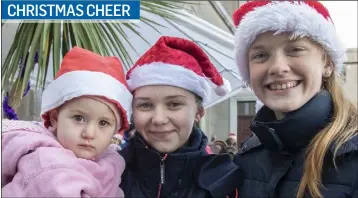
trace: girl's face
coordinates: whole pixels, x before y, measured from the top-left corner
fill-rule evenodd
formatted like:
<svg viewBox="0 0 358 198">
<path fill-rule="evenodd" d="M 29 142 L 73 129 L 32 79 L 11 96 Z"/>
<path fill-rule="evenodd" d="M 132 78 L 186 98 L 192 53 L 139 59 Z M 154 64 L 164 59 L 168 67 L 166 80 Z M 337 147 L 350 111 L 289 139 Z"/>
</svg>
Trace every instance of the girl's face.
<svg viewBox="0 0 358 198">
<path fill-rule="evenodd" d="M 248 53 L 248 59 L 250 74 L 250 80 L 251 86 L 256 95 L 264 104 L 278 115 L 293 111 L 298 109 L 311 99 L 321 89 L 322 77 L 329 77 L 333 70 L 333 65 L 328 65 L 322 49 L 307 38 L 301 38 L 294 40 L 289 39 L 290 35 L 286 33 L 275 35 L 271 32 L 267 32 L 260 35 L 250 47 Z"/>
<path fill-rule="evenodd" d="M 64 148 L 72 150 L 77 157 L 87 159 L 92 159 L 107 149 L 116 130 L 116 120 L 113 112 L 107 105 L 97 100 L 86 97 L 81 97 L 72 100 L 66 103 L 58 110 L 50 111 L 50 118 L 52 126 L 56 128 L 56 135 L 58 140 Z"/>
<path fill-rule="evenodd" d="M 133 104 L 133 113 L 134 123 L 137 130 L 151 147 L 162 153 L 168 153 L 173 152 L 184 145 L 188 140 L 195 122 L 199 122 L 204 113 L 203 107 L 198 107 L 196 100 L 195 95 L 184 89 L 176 87 L 160 85 L 156 86 L 147 86 L 141 87 L 135 90 Z"/>
</svg>

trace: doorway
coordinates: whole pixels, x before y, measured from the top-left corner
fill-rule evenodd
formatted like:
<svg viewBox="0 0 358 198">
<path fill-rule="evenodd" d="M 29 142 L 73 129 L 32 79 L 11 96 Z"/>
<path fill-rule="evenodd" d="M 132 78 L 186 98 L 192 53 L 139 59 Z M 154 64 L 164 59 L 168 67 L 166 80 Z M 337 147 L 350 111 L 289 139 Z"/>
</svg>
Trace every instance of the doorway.
<svg viewBox="0 0 358 198">
<path fill-rule="evenodd" d="M 252 133 L 251 129 L 249 128 L 250 126 L 251 120 L 254 118 L 255 114 L 255 101 L 241 101 L 237 102 L 237 129 L 238 133 L 237 140 L 237 145 L 240 146 L 243 140 L 244 140 L 249 137 Z"/>
</svg>

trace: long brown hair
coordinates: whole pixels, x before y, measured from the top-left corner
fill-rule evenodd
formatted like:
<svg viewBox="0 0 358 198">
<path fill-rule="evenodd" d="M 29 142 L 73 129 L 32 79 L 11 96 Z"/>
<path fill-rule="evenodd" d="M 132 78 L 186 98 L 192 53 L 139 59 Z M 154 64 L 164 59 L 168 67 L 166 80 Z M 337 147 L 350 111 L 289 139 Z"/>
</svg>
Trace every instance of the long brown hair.
<svg viewBox="0 0 358 198">
<path fill-rule="evenodd" d="M 323 165 L 327 152 L 332 144 L 334 145 L 333 162 L 336 169 L 335 159 L 337 151 L 343 144 L 352 138 L 357 135 L 358 125 L 358 118 L 357 107 L 349 100 L 345 96 L 342 89 L 340 79 L 340 78 L 335 71 L 331 76 L 323 81 L 322 88 L 330 92 L 333 100 L 333 115 L 331 123 L 329 124 L 313 138 L 306 151 L 304 166 L 304 172 L 297 193 L 297 198 L 301 198 L 304 197 L 305 192 L 308 191 L 312 197 L 316 197 L 323 198 L 319 188 L 323 187 L 322 182 L 322 171 Z"/>
</svg>

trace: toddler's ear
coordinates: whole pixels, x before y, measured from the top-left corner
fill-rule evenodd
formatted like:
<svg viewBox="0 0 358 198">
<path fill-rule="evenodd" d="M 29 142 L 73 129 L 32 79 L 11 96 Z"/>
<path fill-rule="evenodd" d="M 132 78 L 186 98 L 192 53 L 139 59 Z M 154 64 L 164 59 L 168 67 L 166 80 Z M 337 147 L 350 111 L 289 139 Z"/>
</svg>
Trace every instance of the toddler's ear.
<svg viewBox="0 0 358 198">
<path fill-rule="evenodd" d="M 50 119 L 51 125 L 53 128 L 57 128 L 58 120 L 58 110 L 53 110 L 49 113 L 49 117 Z"/>
</svg>

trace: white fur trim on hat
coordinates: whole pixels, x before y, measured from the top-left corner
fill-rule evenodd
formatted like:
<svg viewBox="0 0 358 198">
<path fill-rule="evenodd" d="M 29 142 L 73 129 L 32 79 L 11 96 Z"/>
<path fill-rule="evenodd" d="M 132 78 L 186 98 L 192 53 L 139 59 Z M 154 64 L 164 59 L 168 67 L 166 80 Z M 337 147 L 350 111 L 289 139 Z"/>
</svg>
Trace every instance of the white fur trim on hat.
<svg viewBox="0 0 358 198">
<path fill-rule="evenodd" d="M 303 2 L 273 1 L 273 2 L 257 8 L 247 13 L 240 22 L 235 33 L 235 50 L 236 62 L 242 77 L 245 83 L 249 84 L 249 71 L 247 57 L 247 51 L 258 35 L 268 31 L 273 31 L 277 34 L 284 32 L 292 32 L 292 38 L 307 36 L 321 45 L 329 55 L 335 65 L 337 71 L 340 73 L 346 58 L 345 51 L 346 51 L 339 39 L 332 21 L 326 19 L 313 8 Z"/>
<path fill-rule="evenodd" d="M 115 133 L 113 137 L 119 140 L 123 140 L 123 135 L 116 133 L 116 135 Z"/>
<path fill-rule="evenodd" d="M 41 115 L 45 114 L 45 113 L 58 107 L 68 101 L 74 98 L 86 95 L 100 96 L 105 97 L 111 100 L 117 101 L 122 108 L 126 111 L 126 116 L 129 123 L 130 121 L 131 111 L 132 95 L 126 87 L 121 83 L 110 75 L 101 72 L 97 72 L 80 70 L 81 71 L 74 71 L 66 73 L 62 75 L 50 83 L 48 87 L 44 91 L 42 97 Z"/>
<path fill-rule="evenodd" d="M 184 68 L 183 66 L 163 63 L 159 62 L 155 62 L 145 65 L 137 66 L 132 72 L 129 77 L 127 81 L 129 88 L 132 91 L 138 88 L 143 86 L 154 85 L 167 85 L 179 87 L 191 91 L 199 96 L 203 99 L 204 105 L 207 101 L 210 93 L 211 88 L 206 78 L 199 75 L 189 69 Z"/>
</svg>

